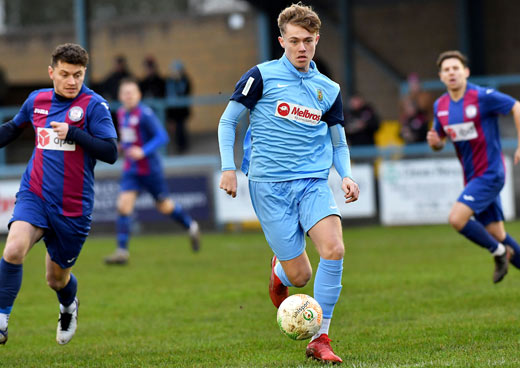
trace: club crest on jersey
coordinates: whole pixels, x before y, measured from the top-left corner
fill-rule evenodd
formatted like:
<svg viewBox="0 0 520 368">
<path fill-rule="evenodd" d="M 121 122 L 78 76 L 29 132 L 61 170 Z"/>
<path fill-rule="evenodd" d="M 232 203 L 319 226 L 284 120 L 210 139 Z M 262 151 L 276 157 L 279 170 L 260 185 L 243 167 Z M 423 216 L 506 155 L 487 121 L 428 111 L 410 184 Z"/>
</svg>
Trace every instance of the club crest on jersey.
<svg viewBox="0 0 520 368">
<path fill-rule="evenodd" d="M 308 124 L 317 125 L 321 120 L 322 111 L 320 110 L 304 106 L 293 104 L 288 102 L 278 101 L 276 107 L 275 116 Z"/>
<path fill-rule="evenodd" d="M 42 128 L 38 127 L 37 132 L 37 139 L 38 143 L 37 148 L 42 149 L 48 150 L 71 151 L 76 151 L 76 146 L 74 142 L 65 140 L 59 139 L 57 133 L 51 128 Z"/>
<path fill-rule="evenodd" d="M 465 109 L 465 113 L 466 117 L 471 119 L 475 117 L 476 116 L 478 111 L 476 106 L 474 105 L 467 105 Z"/>
<path fill-rule="evenodd" d="M 323 101 L 323 93 L 321 89 L 317 89 L 317 98 L 319 102 Z"/>
<path fill-rule="evenodd" d="M 84 114 L 83 109 L 79 106 L 74 106 L 69 110 L 68 115 L 69 119 L 74 122 L 78 122 L 79 121 L 83 118 Z"/>
<path fill-rule="evenodd" d="M 133 115 L 129 117 L 129 125 L 134 126 L 138 124 L 139 123 L 139 119 L 138 116 L 134 115 Z"/>
</svg>

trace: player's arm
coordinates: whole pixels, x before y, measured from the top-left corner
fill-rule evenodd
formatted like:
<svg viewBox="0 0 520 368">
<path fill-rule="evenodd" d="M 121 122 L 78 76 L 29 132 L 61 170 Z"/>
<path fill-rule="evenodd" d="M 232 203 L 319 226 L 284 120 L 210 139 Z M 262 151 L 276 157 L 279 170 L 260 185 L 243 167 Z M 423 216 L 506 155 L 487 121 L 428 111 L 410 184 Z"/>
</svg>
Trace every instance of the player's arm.
<svg viewBox="0 0 520 368">
<path fill-rule="evenodd" d="M 23 129 L 16 124 L 14 120 L 10 121 L 0 125 L 0 148 L 4 147 L 8 144 L 17 139 L 22 133 Z"/>
<path fill-rule="evenodd" d="M 517 132 L 518 139 L 518 143 L 517 148 L 514 155 L 514 164 L 517 164 L 520 160 L 520 102 L 516 101 L 511 110 L 516 128 Z"/>
<path fill-rule="evenodd" d="M 359 196 L 359 188 L 352 178 L 350 158 L 350 154 L 347 143 L 344 126 L 343 106 L 342 101 L 341 94 L 338 90 L 338 94 L 334 102 L 328 111 L 323 115 L 322 120 L 328 124 L 333 148 L 333 163 L 335 167 L 342 179 L 342 189 L 345 193 L 346 203 L 355 202 Z"/>
<path fill-rule="evenodd" d="M 156 115 L 150 112 L 143 115 L 144 119 L 140 122 L 145 125 L 145 129 L 149 130 L 152 135 L 152 139 L 145 143 L 142 148 L 143 154 L 145 157 L 154 152 L 160 147 L 168 143 L 169 139 L 168 135 L 165 129 L 164 129 Z"/>
<path fill-rule="evenodd" d="M 443 132 L 441 124 L 437 117 L 437 101 L 434 107 L 434 120 L 432 128 L 427 132 L 426 139 L 428 144 L 433 151 L 439 151 L 443 149 L 445 145 L 446 137 L 439 134 L 439 132 Z"/>
<path fill-rule="evenodd" d="M 86 152 L 93 158 L 112 164 L 116 162 L 118 156 L 117 141 L 115 138 L 98 138 L 79 128 L 62 122 L 51 122 L 51 127 L 57 132 L 60 139 L 71 140 L 81 146 L 85 152 Z M 65 132 L 65 138 L 61 138 L 59 134 Z"/>
<path fill-rule="evenodd" d="M 236 197 L 237 187 L 236 168 L 234 160 L 234 148 L 236 128 L 241 116 L 247 107 L 236 101 L 230 101 L 221 117 L 218 128 L 218 137 L 221 160 L 221 168 L 222 172 L 219 187 L 234 198 Z"/>
</svg>

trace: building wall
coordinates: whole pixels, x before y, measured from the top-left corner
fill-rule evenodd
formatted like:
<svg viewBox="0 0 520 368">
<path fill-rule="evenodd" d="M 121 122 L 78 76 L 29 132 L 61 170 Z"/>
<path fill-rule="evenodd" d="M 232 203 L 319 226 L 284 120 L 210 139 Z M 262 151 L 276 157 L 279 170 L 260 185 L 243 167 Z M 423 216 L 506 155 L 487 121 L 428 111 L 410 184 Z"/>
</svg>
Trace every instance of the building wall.
<svg viewBox="0 0 520 368">
<path fill-rule="evenodd" d="M 162 72 L 166 74 L 172 59 L 183 59 L 193 80 L 195 95 L 203 95 L 232 92 L 235 83 L 244 72 L 258 62 L 258 40 L 255 11 L 247 14 L 245 26 L 239 31 L 229 30 L 226 15 L 171 17 L 160 19 L 100 23 L 92 26 L 91 49 L 91 81 L 98 84 L 110 71 L 114 56 L 122 53 L 128 57 L 130 68 L 139 78 L 143 75 L 142 60 L 148 54 L 156 56 Z M 425 0 L 377 1 L 354 1 L 354 28 L 357 38 L 386 61 L 403 76 L 416 71 L 422 79 L 437 79 L 435 61 L 440 51 L 459 48 L 457 1 L 447 0 Z M 49 83 L 46 71 L 51 51 L 57 44 L 74 40 L 74 30 L 61 28 L 52 30 L 26 30 L 0 37 L 0 66 L 6 70 L 11 84 L 42 84 Z M 489 74 L 519 73 L 520 60 L 520 36 L 516 18 L 520 11 L 520 2 L 505 0 L 484 0 L 486 63 Z M 357 50 L 355 54 L 356 76 L 359 91 L 374 104 L 384 119 L 397 119 L 399 92 L 397 83 L 368 58 Z M 322 14 L 323 24 L 317 55 L 330 69 L 332 78 L 342 84 L 344 71 L 341 36 L 339 30 L 341 14 Z M 214 106 L 200 106 L 195 108 L 190 124 L 190 131 L 205 133 L 214 132 L 225 103 Z M 507 92 L 520 97 L 519 88 L 506 88 Z"/>
</svg>

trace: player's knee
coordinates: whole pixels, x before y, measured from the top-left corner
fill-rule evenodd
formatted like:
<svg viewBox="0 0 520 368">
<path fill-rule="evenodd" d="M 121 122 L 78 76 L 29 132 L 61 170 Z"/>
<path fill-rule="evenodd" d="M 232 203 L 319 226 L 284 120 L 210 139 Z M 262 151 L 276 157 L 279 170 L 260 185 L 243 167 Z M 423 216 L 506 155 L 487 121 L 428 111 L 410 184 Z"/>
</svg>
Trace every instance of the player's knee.
<svg viewBox="0 0 520 368">
<path fill-rule="evenodd" d="M 344 258 L 345 248 L 343 243 L 338 241 L 330 244 L 325 247 L 322 251 L 321 257 L 325 259 L 334 260 L 339 260 Z"/>
<path fill-rule="evenodd" d="M 22 264 L 24 260 L 26 253 L 23 247 L 19 246 L 16 245 L 18 244 L 10 243 L 12 244 L 7 244 L 4 250 L 3 255 L 4 260 L 10 263 L 15 264 Z"/>
<path fill-rule="evenodd" d="M 57 278 L 54 275 L 48 274 L 46 276 L 47 285 L 52 289 L 56 291 L 63 289 L 67 284 L 67 282 L 65 279 Z"/>
<path fill-rule="evenodd" d="M 448 220 L 449 224 L 456 230 L 459 231 L 465 226 L 465 222 L 456 214 L 452 213 L 450 213 Z"/>
<path fill-rule="evenodd" d="M 310 280 L 312 276 L 312 270 L 310 269 L 306 269 L 293 276 L 290 280 L 293 286 L 298 288 L 306 286 L 307 284 Z"/>
</svg>

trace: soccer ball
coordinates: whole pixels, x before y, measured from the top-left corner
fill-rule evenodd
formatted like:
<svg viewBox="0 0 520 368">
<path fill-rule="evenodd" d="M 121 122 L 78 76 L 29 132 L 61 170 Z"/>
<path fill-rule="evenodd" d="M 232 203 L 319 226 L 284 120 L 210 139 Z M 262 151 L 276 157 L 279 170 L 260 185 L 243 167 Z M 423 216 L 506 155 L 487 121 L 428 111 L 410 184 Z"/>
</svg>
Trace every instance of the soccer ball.
<svg viewBox="0 0 520 368">
<path fill-rule="evenodd" d="M 302 340 L 310 338 L 318 332 L 322 323 L 322 309 L 318 302 L 313 298 L 304 294 L 295 294 L 285 299 L 278 309 L 277 316 L 277 321 L 281 331 L 287 336 L 294 340 Z"/>
</svg>

